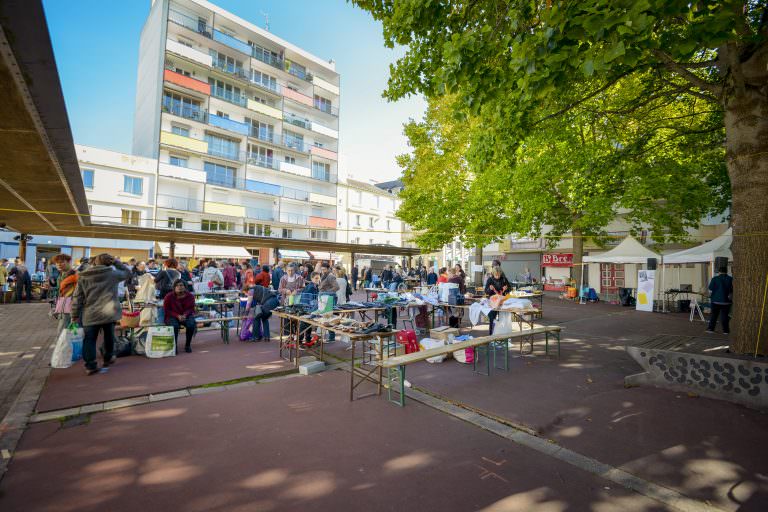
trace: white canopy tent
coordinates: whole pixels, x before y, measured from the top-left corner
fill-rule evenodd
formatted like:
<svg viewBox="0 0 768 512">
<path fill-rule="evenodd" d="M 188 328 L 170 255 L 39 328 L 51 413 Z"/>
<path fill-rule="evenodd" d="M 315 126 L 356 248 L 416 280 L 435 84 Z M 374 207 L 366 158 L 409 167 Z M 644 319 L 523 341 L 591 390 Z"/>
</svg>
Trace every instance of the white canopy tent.
<svg viewBox="0 0 768 512">
<path fill-rule="evenodd" d="M 731 228 L 718 237 L 710 241 L 695 247 L 669 254 L 664 257 L 664 264 L 703 263 L 713 263 L 716 257 L 728 257 L 730 262 L 732 258 L 732 254 L 730 249 L 733 237 Z"/>
<path fill-rule="evenodd" d="M 584 268 L 586 263 L 601 263 L 624 264 L 646 264 L 649 258 L 656 258 L 661 262 L 663 256 L 645 247 L 632 236 L 627 236 L 621 243 L 614 248 L 604 253 L 592 256 L 584 256 L 582 265 L 581 276 L 582 289 L 583 288 Z M 580 297 L 583 292 L 579 290 Z"/>
<path fill-rule="evenodd" d="M 195 257 L 199 258 L 203 257 L 212 258 L 243 258 L 247 259 L 251 258 L 251 254 L 243 247 L 234 247 L 198 244 L 193 244 L 177 243 L 174 252 L 176 257 Z M 170 253 L 170 243 L 158 243 L 159 251 L 166 256 Z"/>
</svg>

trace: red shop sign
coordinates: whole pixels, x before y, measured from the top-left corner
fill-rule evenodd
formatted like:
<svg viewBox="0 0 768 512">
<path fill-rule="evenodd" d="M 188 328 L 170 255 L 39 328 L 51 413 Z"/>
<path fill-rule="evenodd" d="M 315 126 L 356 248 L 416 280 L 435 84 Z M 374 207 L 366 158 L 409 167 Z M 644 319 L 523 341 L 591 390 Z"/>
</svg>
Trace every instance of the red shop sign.
<svg viewBox="0 0 768 512">
<path fill-rule="evenodd" d="M 546 253 L 542 255 L 542 267 L 573 267 L 573 254 L 569 253 L 568 254 L 554 253 Z"/>
</svg>

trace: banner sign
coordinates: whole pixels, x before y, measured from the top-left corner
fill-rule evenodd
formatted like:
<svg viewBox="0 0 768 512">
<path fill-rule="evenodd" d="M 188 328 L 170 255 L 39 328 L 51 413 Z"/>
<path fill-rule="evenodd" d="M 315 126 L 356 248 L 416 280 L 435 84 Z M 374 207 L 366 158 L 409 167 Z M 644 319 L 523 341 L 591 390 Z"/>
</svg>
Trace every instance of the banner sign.
<svg viewBox="0 0 768 512">
<path fill-rule="evenodd" d="M 636 309 L 639 311 L 643 311 L 652 312 L 654 303 L 655 274 L 655 270 L 640 270 L 638 273 L 638 282 L 636 304 Z"/>
<path fill-rule="evenodd" d="M 541 266 L 546 267 L 573 267 L 573 254 L 571 253 L 566 254 L 556 253 L 546 253 L 542 255 L 542 261 Z"/>
</svg>

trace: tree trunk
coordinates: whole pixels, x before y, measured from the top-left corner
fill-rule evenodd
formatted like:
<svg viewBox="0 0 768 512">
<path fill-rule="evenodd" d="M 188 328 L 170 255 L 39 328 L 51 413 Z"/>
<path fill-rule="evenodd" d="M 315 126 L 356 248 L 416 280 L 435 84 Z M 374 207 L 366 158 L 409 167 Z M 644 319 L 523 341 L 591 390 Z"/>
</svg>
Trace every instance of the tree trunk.
<svg viewBox="0 0 768 512">
<path fill-rule="evenodd" d="M 479 246 L 475 248 L 475 252 L 474 263 L 481 266 L 483 265 L 483 246 Z M 480 287 L 484 285 L 483 280 L 483 272 L 482 270 L 478 272 L 473 272 L 473 279 L 476 287 Z"/>
<path fill-rule="evenodd" d="M 586 268 L 582 273 L 582 265 L 584 241 L 582 231 L 578 229 L 572 229 L 573 262 L 573 266 L 571 270 L 571 277 L 575 280 L 577 289 L 580 290 L 583 285 L 582 280 L 582 275 L 586 273 Z"/>
<path fill-rule="evenodd" d="M 768 272 L 768 77 L 765 72 L 768 61 L 768 51 L 765 47 L 741 67 L 748 84 L 739 91 L 738 86 L 726 91 L 725 100 L 726 156 L 732 191 L 732 203 L 734 299 L 731 327 L 731 350 L 741 354 L 768 353 L 768 311 L 761 311 Z M 762 334 L 758 341 L 758 328 L 764 315 Z"/>
</svg>

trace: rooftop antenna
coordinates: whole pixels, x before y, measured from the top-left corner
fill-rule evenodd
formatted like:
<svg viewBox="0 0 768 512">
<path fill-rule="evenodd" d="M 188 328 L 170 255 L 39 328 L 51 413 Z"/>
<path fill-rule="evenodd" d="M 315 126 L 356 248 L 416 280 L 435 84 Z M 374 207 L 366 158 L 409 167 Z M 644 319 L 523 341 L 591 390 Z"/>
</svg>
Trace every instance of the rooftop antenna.
<svg viewBox="0 0 768 512">
<path fill-rule="evenodd" d="M 269 14 L 265 12 L 261 11 L 260 13 L 265 19 L 265 30 L 269 31 Z"/>
</svg>

